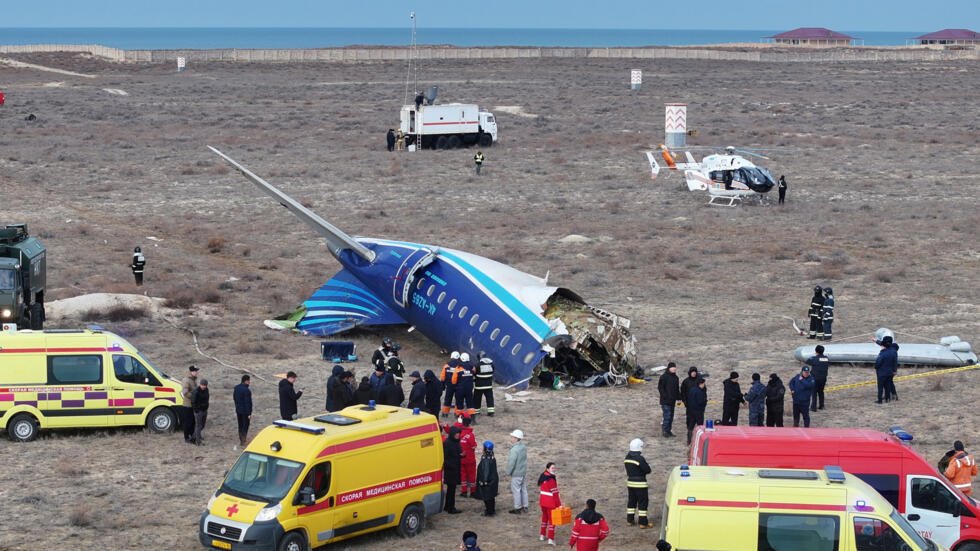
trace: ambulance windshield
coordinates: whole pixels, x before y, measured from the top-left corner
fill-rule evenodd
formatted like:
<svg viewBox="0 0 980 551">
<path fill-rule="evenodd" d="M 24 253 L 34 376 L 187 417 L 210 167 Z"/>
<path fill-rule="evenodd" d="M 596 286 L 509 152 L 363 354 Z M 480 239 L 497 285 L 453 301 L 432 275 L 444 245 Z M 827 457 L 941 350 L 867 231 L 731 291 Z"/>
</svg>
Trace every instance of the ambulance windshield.
<svg viewBox="0 0 980 551">
<path fill-rule="evenodd" d="M 283 499 L 303 470 L 304 465 L 300 463 L 249 452 L 245 452 L 237 461 L 226 477 L 220 491 L 250 500 L 275 503 Z"/>
<path fill-rule="evenodd" d="M 894 509 L 889 516 L 894 523 L 900 528 L 906 537 L 914 542 L 918 549 L 925 551 L 932 551 L 936 549 L 935 545 L 930 541 L 924 539 L 911 525 L 911 524 Z"/>
</svg>

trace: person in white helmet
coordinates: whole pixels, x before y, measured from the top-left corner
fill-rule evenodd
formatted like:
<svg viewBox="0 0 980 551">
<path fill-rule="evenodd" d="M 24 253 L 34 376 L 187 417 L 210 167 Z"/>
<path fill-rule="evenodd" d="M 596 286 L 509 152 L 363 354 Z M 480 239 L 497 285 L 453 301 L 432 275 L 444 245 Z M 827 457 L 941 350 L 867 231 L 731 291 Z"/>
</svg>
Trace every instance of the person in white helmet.
<svg viewBox="0 0 980 551">
<path fill-rule="evenodd" d="M 640 528 L 650 528 L 647 509 L 649 502 L 648 491 L 649 487 L 646 478 L 651 472 L 651 468 L 643 456 L 642 451 L 645 444 L 641 439 L 635 438 L 629 442 L 629 451 L 624 460 L 624 464 L 627 476 L 628 503 L 627 508 L 627 523 L 633 525 L 637 523 L 637 516 Z"/>
<path fill-rule="evenodd" d="M 524 432 L 518 428 L 509 433 L 512 446 L 508 456 L 507 474 L 511 477 L 511 488 L 514 504 L 514 508 L 508 512 L 514 514 L 528 513 L 528 494 L 526 482 L 527 466 L 527 455 L 526 446 L 523 441 L 525 437 Z"/>
<path fill-rule="evenodd" d="M 441 417 L 447 417 L 452 407 L 453 400 L 455 393 L 455 385 L 452 380 L 455 372 L 459 364 L 460 353 L 453 350 L 447 363 L 442 368 L 439 379 L 441 381 L 444 394 L 441 411 L 440 413 Z"/>
<path fill-rule="evenodd" d="M 477 412 L 473 406 L 474 380 L 475 369 L 471 361 L 468 353 L 464 352 L 460 354 L 460 361 L 458 366 L 453 374 L 453 383 L 455 387 L 455 414 L 460 415 L 467 412 L 471 417 Z"/>
</svg>

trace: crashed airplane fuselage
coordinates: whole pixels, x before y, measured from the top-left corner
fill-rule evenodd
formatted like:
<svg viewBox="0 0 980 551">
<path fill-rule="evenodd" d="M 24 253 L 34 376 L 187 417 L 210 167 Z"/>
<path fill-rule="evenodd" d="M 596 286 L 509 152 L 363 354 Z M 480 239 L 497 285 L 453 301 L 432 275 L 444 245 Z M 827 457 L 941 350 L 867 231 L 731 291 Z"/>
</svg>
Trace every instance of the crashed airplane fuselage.
<svg viewBox="0 0 980 551">
<path fill-rule="evenodd" d="M 344 268 L 305 301 L 306 313 L 296 324 L 298 330 L 317 335 L 332 335 L 354 327 L 408 323 L 443 349 L 485 355 L 493 360 L 497 382 L 508 385 L 528 380 L 538 363 L 557 350 L 581 360 L 580 364 L 598 371 L 631 372 L 636 365 L 635 341 L 629 331 L 629 320 L 590 306 L 570 290 L 547 285 L 546 281 L 490 259 L 460 251 L 423 244 L 349 236 L 222 153 L 212 148 L 218 155 L 324 237 L 332 254 Z"/>
</svg>

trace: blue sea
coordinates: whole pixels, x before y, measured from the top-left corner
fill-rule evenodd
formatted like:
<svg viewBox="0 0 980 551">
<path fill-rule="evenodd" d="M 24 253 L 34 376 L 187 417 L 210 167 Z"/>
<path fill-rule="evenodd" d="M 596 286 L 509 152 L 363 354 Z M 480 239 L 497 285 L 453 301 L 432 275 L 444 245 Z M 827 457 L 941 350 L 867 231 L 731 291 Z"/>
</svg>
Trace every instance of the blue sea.
<svg viewBox="0 0 980 551">
<path fill-rule="evenodd" d="M 411 42 L 411 28 L 212 28 L 196 27 L 192 28 L 0 28 L 0 45 L 49 44 L 95 44 L 129 50 L 247 48 L 263 49 L 340 47 L 349 46 L 408 46 Z M 571 47 L 607 47 L 672 46 L 743 42 L 756 43 L 788 29 L 771 30 L 562 29 L 419 28 L 416 35 L 418 45 L 449 45 L 463 47 L 492 46 Z M 897 46 L 904 45 L 925 32 L 877 32 L 840 30 L 859 40 L 855 43 L 871 46 Z"/>
</svg>

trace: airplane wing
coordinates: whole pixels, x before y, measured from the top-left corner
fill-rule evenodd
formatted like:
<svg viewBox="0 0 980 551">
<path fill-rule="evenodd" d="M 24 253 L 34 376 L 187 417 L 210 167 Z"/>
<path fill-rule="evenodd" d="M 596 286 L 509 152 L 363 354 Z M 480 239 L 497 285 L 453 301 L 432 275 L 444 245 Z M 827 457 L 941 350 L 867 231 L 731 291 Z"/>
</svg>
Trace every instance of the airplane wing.
<svg viewBox="0 0 980 551">
<path fill-rule="evenodd" d="M 342 270 L 321 286 L 304 304 L 307 313 L 296 323 L 296 328 L 302 332 L 320 336 L 329 336 L 359 326 L 404 324 L 408 322 L 388 307 L 372 292 L 346 270 Z"/>
</svg>

